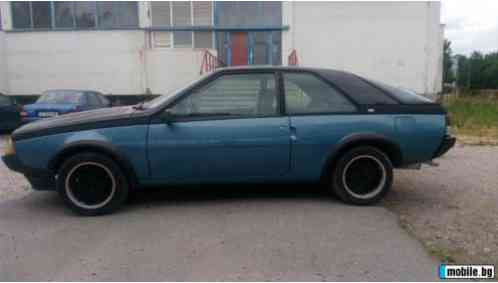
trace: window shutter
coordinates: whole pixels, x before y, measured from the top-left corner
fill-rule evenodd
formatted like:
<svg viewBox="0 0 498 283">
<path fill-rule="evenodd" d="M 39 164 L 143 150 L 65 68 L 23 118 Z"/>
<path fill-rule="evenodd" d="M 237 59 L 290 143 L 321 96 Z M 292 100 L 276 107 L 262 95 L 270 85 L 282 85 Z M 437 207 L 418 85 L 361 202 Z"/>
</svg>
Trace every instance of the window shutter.
<svg viewBox="0 0 498 283">
<path fill-rule="evenodd" d="M 212 2 L 208 1 L 203 2 L 195 1 L 191 3 L 193 3 L 194 23 L 194 25 L 198 25 L 205 26 L 212 25 Z"/>
<path fill-rule="evenodd" d="M 189 1 L 174 1 L 173 3 L 172 1 L 173 11 L 173 25 L 176 26 L 190 26 L 192 25 L 191 18 L 191 2 Z"/>
<path fill-rule="evenodd" d="M 156 27 L 164 26 L 163 27 L 171 26 L 171 20 L 170 1 L 152 1 L 150 2 L 151 6 L 151 13 L 152 25 Z"/>
<path fill-rule="evenodd" d="M 169 32 L 154 32 L 154 46 L 157 47 L 171 47 L 171 33 Z"/>
</svg>

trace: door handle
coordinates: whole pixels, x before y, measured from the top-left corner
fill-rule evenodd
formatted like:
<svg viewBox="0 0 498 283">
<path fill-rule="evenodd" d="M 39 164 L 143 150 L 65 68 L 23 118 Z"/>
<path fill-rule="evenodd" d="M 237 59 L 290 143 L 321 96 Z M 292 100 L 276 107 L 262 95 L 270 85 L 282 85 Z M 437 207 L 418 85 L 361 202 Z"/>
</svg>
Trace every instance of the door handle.
<svg viewBox="0 0 498 283">
<path fill-rule="evenodd" d="M 290 131 L 290 138 L 292 141 L 296 141 L 297 139 L 297 129 L 293 126 L 291 126 L 289 127 Z"/>
</svg>

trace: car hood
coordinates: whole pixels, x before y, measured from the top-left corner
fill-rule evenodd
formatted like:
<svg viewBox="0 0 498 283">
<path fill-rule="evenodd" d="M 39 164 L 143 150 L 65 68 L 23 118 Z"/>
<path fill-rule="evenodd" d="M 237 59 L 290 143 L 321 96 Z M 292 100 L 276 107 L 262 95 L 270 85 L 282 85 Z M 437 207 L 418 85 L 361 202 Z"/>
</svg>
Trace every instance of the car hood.
<svg viewBox="0 0 498 283">
<path fill-rule="evenodd" d="M 44 119 L 23 126 L 12 133 L 12 139 L 17 140 L 60 133 L 84 130 L 121 126 L 144 123 L 146 120 L 144 115 L 142 115 L 140 111 L 135 110 L 130 106 L 125 107 L 103 108 L 95 110 L 72 113 L 52 118 Z"/>
</svg>

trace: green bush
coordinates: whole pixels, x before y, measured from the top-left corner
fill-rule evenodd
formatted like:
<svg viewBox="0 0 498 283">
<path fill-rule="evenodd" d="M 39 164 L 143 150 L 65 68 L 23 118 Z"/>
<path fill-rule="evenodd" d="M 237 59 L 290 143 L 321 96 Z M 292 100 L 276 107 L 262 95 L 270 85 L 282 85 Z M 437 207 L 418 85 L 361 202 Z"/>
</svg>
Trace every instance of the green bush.
<svg viewBox="0 0 498 283">
<path fill-rule="evenodd" d="M 458 130 L 462 130 L 468 133 L 477 131 L 482 132 L 482 130 L 491 129 L 498 129 L 498 100 L 494 99 L 487 99 L 476 97 L 462 97 L 460 98 L 454 98 L 449 100 L 446 106 L 450 114 L 452 122 L 452 126 Z"/>
</svg>

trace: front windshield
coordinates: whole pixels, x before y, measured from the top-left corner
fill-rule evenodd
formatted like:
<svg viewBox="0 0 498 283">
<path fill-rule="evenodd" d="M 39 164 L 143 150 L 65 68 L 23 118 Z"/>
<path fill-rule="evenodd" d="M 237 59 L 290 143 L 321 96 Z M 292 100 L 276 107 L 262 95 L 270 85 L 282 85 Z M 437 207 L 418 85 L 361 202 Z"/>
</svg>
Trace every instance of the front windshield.
<svg viewBox="0 0 498 283">
<path fill-rule="evenodd" d="M 157 107 L 165 103 L 177 95 L 181 93 L 189 88 L 199 81 L 203 79 L 209 75 L 210 74 L 206 74 L 199 77 L 201 78 L 196 78 L 187 83 L 186 86 L 183 87 L 179 89 L 175 90 L 151 100 L 143 103 L 143 108 L 144 108 L 148 109 Z"/>
<path fill-rule="evenodd" d="M 81 92 L 69 91 L 61 90 L 58 90 L 54 91 L 48 91 L 44 93 L 40 96 L 36 102 L 39 103 L 43 103 L 64 104 L 78 104 L 80 101 L 82 94 Z"/>
</svg>

